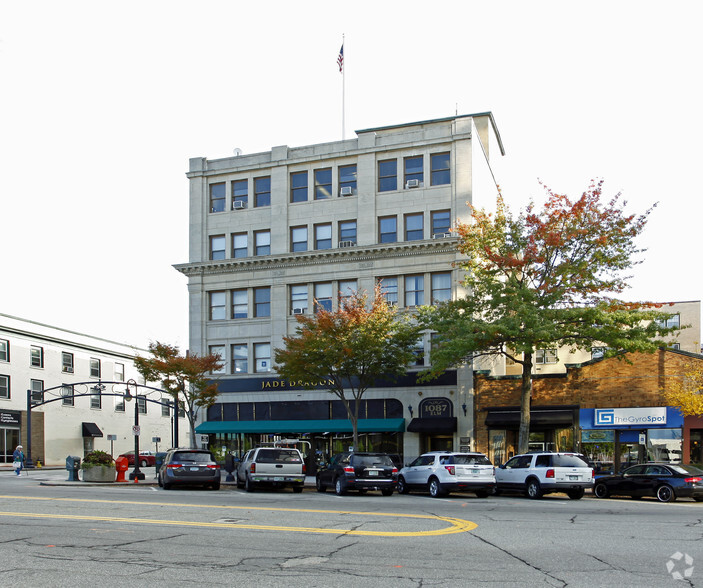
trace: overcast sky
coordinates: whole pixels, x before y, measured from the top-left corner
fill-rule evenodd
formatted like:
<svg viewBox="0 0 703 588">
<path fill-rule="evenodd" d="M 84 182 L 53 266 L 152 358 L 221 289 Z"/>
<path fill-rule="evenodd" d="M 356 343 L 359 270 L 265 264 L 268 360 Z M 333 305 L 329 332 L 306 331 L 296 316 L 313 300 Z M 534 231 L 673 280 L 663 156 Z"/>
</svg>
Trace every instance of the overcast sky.
<svg viewBox="0 0 703 588">
<path fill-rule="evenodd" d="M 171 266 L 188 261 L 188 158 L 227 158 L 236 147 L 247 153 L 339 140 L 341 136 L 342 77 L 335 62 L 345 34 L 346 138 L 354 137 L 354 130 L 492 110 L 507 153 L 494 164 L 505 198 L 514 210 L 544 198 L 539 179 L 557 191 L 579 196 L 593 178 L 604 178 L 606 196 L 622 191 L 631 212 L 639 213 L 659 202 L 639 244 L 649 249 L 633 276 L 627 299 L 671 301 L 701 300 L 703 289 L 700 255 L 703 114 L 701 8 L 700 1 L 460 2 L 313 2 L 52 1 L 0 2 L 0 312 L 143 347 L 154 339 L 188 348 L 187 280 Z"/>
</svg>

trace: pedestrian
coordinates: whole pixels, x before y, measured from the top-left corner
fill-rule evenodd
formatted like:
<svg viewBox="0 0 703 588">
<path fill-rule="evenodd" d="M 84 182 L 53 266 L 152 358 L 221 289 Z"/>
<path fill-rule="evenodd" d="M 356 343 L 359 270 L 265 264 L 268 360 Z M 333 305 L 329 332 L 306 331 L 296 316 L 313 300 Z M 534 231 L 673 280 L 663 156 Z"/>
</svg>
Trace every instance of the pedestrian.
<svg viewBox="0 0 703 588">
<path fill-rule="evenodd" d="M 19 477 L 23 468 L 25 457 L 23 451 L 23 447 L 20 445 L 18 445 L 15 450 L 13 454 L 13 468 L 17 476 Z"/>
</svg>

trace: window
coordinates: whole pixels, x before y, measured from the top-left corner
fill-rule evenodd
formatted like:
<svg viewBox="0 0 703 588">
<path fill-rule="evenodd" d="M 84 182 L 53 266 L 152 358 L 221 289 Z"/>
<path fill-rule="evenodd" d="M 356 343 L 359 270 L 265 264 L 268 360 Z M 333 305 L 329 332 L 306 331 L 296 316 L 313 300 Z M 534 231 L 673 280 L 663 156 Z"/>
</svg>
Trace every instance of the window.
<svg viewBox="0 0 703 588">
<path fill-rule="evenodd" d="M 448 272 L 444 273 L 436 273 L 431 275 L 431 284 L 432 290 L 431 294 L 432 298 L 432 304 L 451 300 L 451 274 Z"/>
<path fill-rule="evenodd" d="M 420 306 L 424 304 L 424 276 L 421 275 L 405 276 L 405 306 L 409 307 L 416 306 Z"/>
<path fill-rule="evenodd" d="M 10 376 L 6 375 L 0 375 L 0 398 L 6 399 L 10 399 Z"/>
<path fill-rule="evenodd" d="M 416 343 L 414 347 L 413 351 L 415 358 L 411 365 L 416 366 L 425 366 L 424 355 L 424 341 L 421 337 Z"/>
<path fill-rule="evenodd" d="M 210 236 L 210 260 L 224 260 L 226 255 L 226 239 L 224 235 L 220 235 L 216 236 Z"/>
<path fill-rule="evenodd" d="M 62 352 L 62 373 L 74 373 L 74 354 L 66 352 Z"/>
<path fill-rule="evenodd" d="M 344 305 L 344 301 L 350 298 L 357 292 L 357 280 L 349 280 L 347 281 L 341 281 L 338 283 L 339 297 L 339 301 L 340 307 Z"/>
<path fill-rule="evenodd" d="M 101 409 L 101 396 L 102 388 L 99 384 L 91 388 L 90 405 L 90 409 Z"/>
<path fill-rule="evenodd" d="M 248 180 L 238 180 L 232 181 L 232 196 L 233 208 L 246 207 L 248 202 Z M 242 202 L 244 205 L 235 205 L 236 202 Z"/>
<path fill-rule="evenodd" d="M 418 214 L 411 214 L 405 215 L 405 241 L 416 240 L 423 240 L 423 213 Z"/>
<path fill-rule="evenodd" d="M 397 160 L 394 159 L 390 160 L 378 161 L 378 191 L 380 192 L 397 190 Z"/>
<path fill-rule="evenodd" d="M 271 235 L 270 230 L 265 230 L 263 231 L 256 231 L 254 235 L 255 255 L 259 256 L 268 255 L 270 254 Z"/>
<path fill-rule="evenodd" d="M 225 345 L 210 345 L 209 348 L 209 354 L 213 356 L 217 356 L 220 360 L 221 366 L 219 369 L 215 369 L 210 373 L 216 374 L 220 374 L 225 373 L 225 364 L 226 360 L 225 351 Z"/>
<path fill-rule="evenodd" d="M 389 217 L 385 217 L 379 218 L 379 243 L 389 243 L 397 241 L 397 219 L 394 215 Z"/>
<path fill-rule="evenodd" d="M 606 347 L 593 347 L 591 350 L 591 358 L 592 360 L 601 359 L 603 358 L 607 349 Z"/>
<path fill-rule="evenodd" d="M 535 355 L 535 364 L 544 364 L 557 363 L 558 360 L 557 355 L 557 349 L 537 349 Z"/>
<path fill-rule="evenodd" d="M 271 317 L 270 298 L 270 287 L 260 287 L 258 288 L 254 288 L 254 317 Z"/>
<path fill-rule="evenodd" d="M 332 245 L 332 224 L 322 224 L 320 225 L 315 225 L 315 249 L 320 250 L 327 249 L 331 249 Z"/>
<path fill-rule="evenodd" d="M 308 171 L 296 172 L 290 174 L 291 188 L 291 202 L 304 202 L 308 200 Z"/>
<path fill-rule="evenodd" d="M 136 396 L 136 401 L 138 405 L 138 413 L 141 414 L 147 414 L 147 402 L 145 397 L 143 396 Z"/>
<path fill-rule="evenodd" d="M 350 189 L 353 194 L 356 193 L 357 187 L 357 167 L 355 163 L 354 165 L 340 166 L 339 169 L 339 182 L 340 194 L 347 192 L 344 188 Z"/>
<path fill-rule="evenodd" d="M 247 257 L 248 253 L 248 241 L 246 233 L 237 233 L 232 235 L 232 254 L 233 258 L 242 258 Z"/>
<path fill-rule="evenodd" d="M 340 243 L 344 243 L 356 245 L 357 239 L 357 223 L 355 219 L 350 221 L 341 221 L 338 228 L 339 232 L 339 239 Z"/>
<path fill-rule="evenodd" d="M 431 178 L 431 186 L 450 184 L 450 153 L 443 153 L 433 154 L 430 156 Z"/>
<path fill-rule="evenodd" d="M 214 213 L 217 212 L 223 212 L 225 209 L 225 200 L 226 196 L 225 183 L 210 184 L 210 211 Z"/>
<path fill-rule="evenodd" d="M 101 359 L 91 358 L 90 361 L 90 377 L 94 377 L 99 378 L 101 377 Z"/>
<path fill-rule="evenodd" d="M 117 396 L 113 398 L 115 398 L 114 405 L 114 411 L 117 412 L 125 412 L 125 401 L 124 396 Z"/>
<path fill-rule="evenodd" d="M 0 340 L 0 361 L 9 362 L 10 358 L 10 353 L 9 355 L 10 348 L 9 341 L 5 340 Z"/>
<path fill-rule="evenodd" d="M 398 279 L 395 277 L 387 277 L 379 280 L 381 287 L 381 293 L 385 298 L 388 304 L 394 306 L 398 304 Z"/>
<path fill-rule="evenodd" d="M 431 231 L 433 236 L 438 235 L 442 235 L 450 232 L 450 212 L 448 211 L 433 211 L 431 214 Z"/>
<path fill-rule="evenodd" d="M 61 387 L 62 403 L 63 406 L 73 406 L 74 404 L 73 391 L 73 387 L 69 385 L 65 385 Z"/>
<path fill-rule="evenodd" d="M 216 291 L 214 292 L 209 292 L 209 320 L 225 320 L 226 316 L 226 296 L 224 291 Z"/>
<path fill-rule="evenodd" d="M 420 186 L 423 182 L 423 156 L 417 156 L 413 157 L 404 158 L 404 167 L 405 173 L 404 180 L 406 188 L 411 187 L 415 185 Z"/>
<path fill-rule="evenodd" d="M 314 285 L 315 308 L 315 312 L 322 310 L 330 312 L 332 309 L 332 283 L 319 283 Z"/>
<path fill-rule="evenodd" d="M 118 381 L 124 381 L 125 368 L 123 363 L 115 363 L 114 368 L 115 380 Z"/>
<path fill-rule="evenodd" d="M 667 328 L 673 328 L 680 329 L 680 314 L 675 314 L 665 321 L 659 321 L 658 323 L 660 327 Z"/>
<path fill-rule="evenodd" d="M 667 348 L 671 350 L 680 350 L 680 343 L 671 343 L 667 345 Z"/>
<path fill-rule="evenodd" d="M 255 369 L 256 373 L 270 372 L 271 368 L 271 360 L 270 362 L 271 348 L 270 343 L 254 343 L 254 353 Z"/>
<path fill-rule="evenodd" d="M 248 318 L 248 297 L 246 288 L 240 290 L 234 290 L 231 292 L 232 304 L 232 313 L 231 315 L 233 319 Z"/>
<path fill-rule="evenodd" d="M 330 168 L 315 170 L 314 173 L 314 180 L 315 184 L 314 189 L 314 197 L 316 200 L 321 199 L 329 199 L 332 195 L 332 169 Z"/>
<path fill-rule="evenodd" d="M 308 294 L 307 285 L 295 285 L 290 288 L 291 301 L 290 302 L 293 315 L 294 314 L 302 314 L 307 312 L 308 304 Z"/>
<path fill-rule="evenodd" d="M 271 188 L 271 181 L 270 176 L 254 178 L 254 207 L 259 207 L 270 206 Z"/>
<path fill-rule="evenodd" d="M 291 252 L 300 252 L 307 251 L 308 247 L 308 231 L 307 227 L 292 227 L 291 230 Z"/>
<path fill-rule="evenodd" d="M 231 346 L 232 356 L 232 373 L 235 374 L 248 373 L 248 352 L 246 344 L 234 344 Z"/>
<path fill-rule="evenodd" d="M 171 412 L 170 414 L 171 409 L 170 404 L 161 404 L 161 413 L 162 417 L 170 417 Z M 171 401 L 172 400 L 168 399 L 162 397 L 160 402 L 166 402 L 170 403 Z"/>
<path fill-rule="evenodd" d="M 31 346 L 30 351 L 30 366 L 35 367 L 44 368 L 44 361 L 43 348 L 38 346 Z"/>
</svg>

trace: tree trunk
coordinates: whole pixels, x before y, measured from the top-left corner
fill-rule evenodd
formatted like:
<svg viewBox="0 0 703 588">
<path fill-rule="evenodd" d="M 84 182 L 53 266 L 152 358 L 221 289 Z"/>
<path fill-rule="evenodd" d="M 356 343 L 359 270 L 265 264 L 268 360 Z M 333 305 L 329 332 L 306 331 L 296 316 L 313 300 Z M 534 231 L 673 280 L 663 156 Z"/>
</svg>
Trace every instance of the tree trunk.
<svg viewBox="0 0 703 588">
<path fill-rule="evenodd" d="M 352 419 L 351 419 L 353 431 L 353 450 L 355 453 L 358 449 L 358 419 L 360 399 L 358 396 L 355 400 L 354 409 L 354 414 Z"/>
<path fill-rule="evenodd" d="M 530 416 L 532 390 L 532 353 L 525 353 L 522 365 L 521 396 L 521 404 L 520 423 L 518 441 L 518 453 L 523 454 L 529 450 Z"/>
</svg>

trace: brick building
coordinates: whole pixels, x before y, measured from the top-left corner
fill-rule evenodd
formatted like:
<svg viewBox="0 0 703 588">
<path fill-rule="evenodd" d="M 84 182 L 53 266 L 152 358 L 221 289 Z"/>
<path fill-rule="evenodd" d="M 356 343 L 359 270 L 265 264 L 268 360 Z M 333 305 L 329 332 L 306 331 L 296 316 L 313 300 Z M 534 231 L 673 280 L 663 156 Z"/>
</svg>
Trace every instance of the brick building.
<svg viewBox="0 0 703 588">
<path fill-rule="evenodd" d="M 577 365 L 568 365 L 565 373 L 534 375 L 531 417 L 530 450 L 580 451 L 598 461 L 623 463 L 631 461 L 654 460 L 697 462 L 703 427 L 702 419 L 685 419 L 676 408 L 666 406 L 661 391 L 671 379 L 680 376 L 683 364 L 692 361 L 703 361 L 703 355 L 668 349 L 651 354 L 627 354 L 625 359 L 614 358 L 593 360 Z M 485 452 L 495 464 L 503 463 L 516 452 L 520 413 L 520 376 L 491 376 L 478 371 L 474 376 L 476 449 Z"/>
</svg>

